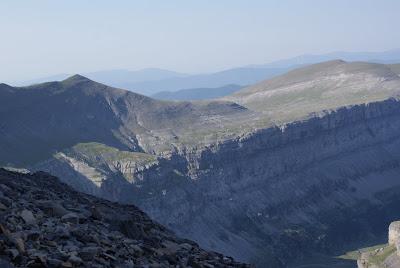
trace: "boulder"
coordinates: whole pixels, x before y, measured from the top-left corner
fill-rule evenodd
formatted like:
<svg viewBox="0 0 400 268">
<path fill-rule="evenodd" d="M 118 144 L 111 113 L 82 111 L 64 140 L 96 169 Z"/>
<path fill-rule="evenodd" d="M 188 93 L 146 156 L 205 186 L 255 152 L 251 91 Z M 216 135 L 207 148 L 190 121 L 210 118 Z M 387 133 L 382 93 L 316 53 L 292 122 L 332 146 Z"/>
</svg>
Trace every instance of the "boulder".
<svg viewBox="0 0 400 268">
<path fill-rule="evenodd" d="M 36 219 L 33 214 L 30 210 L 24 209 L 20 214 L 21 218 L 26 222 L 24 223 L 31 225 L 35 225 L 37 224 Z"/>
<path fill-rule="evenodd" d="M 78 224 L 79 222 L 79 215 L 75 213 L 71 212 L 72 213 L 69 213 L 61 217 L 61 221 L 67 223 L 67 222 L 69 223 Z"/>
</svg>

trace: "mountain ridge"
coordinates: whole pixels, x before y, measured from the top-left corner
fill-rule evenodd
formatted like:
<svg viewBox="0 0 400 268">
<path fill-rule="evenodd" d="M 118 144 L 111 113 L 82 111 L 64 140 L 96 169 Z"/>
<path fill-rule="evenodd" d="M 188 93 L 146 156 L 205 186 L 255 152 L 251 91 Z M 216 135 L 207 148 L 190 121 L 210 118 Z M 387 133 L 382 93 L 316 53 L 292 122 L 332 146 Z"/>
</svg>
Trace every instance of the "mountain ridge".
<svg viewBox="0 0 400 268">
<path fill-rule="evenodd" d="M 157 68 L 149 68 L 135 71 L 123 70 L 125 69 L 93 72 L 84 73 L 84 75 L 96 81 L 116 87 L 128 89 L 146 95 L 151 95 L 161 91 L 174 91 L 191 88 L 200 88 L 221 87 L 228 84 L 237 84 L 243 86 L 253 84 L 272 77 L 279 75 L 296 68 L 321 62 L 337 59 L 342 59 L 346 61 L 358 61 L 382 63 L 393 63 L 400 62 L 400 50 L 397 49 L 380 52 L 335 52 L 318 55 L 313 55 L 309 54 L 264 64 L 259 64 L 235 67 L 220 71 L 208 73 L 194 74 L 188 74 Z M 63 74 L 41 79 L 33 80 L 16 84 L 22 86 L 29 84 L 34 84 L 52 80 L 62 80 L 71 75 Z"/>
<path fill-rule="evenodd" d="M 384 64 L 333 62 L 306 67 L 262 83 L 254 89 L 263 105 L 253 108 L 251 102 L 235 103 L 223 98 L 216 101 L 178 102 L 157 101 L 147 97 L 116 89 L 121 95 L 101 84 L 83 83 L 81 90 L 75 91 L 73 96 L 66 94 L 59 83 L 43 85 L 44 89 L 56 93 L 44 99 L 54 105 L 49 111 L 63 107 L 68 108 L 68 115 L 79 119 L 83 114 L 82 124 L 72 124 L 74 129 L 89 128 L 91 137 L 79 137 L 62 146 L 52 148 L 47 156 L 29 166 L 30 170 L 44 170 L 56 175 L 77 189 L 115 201 L 136 204 L 147 213 L 182 236 L 196 240 L 205 248 L 220 251 L 244 261 L 255 263 L 261 267 L 287 267 L 303 260 L 312 260 L 310 254 L 317 253 L 332 261 L 329 257 L 345 249 L 349 242 L 365 243 L 361 236 L 371 228 L 377 228 L 377 235 L 383 228 L 381 223 L 370 218 L 380 215 L 389 219 L 398 206 L 398 181 L 395 176 L 400 168 L 399 117 L 398 76 Z M 69 135 L 59 114 L 53 112 L 55 119 L 51 121 L 42 110 L 48 108 L 40 104 L 35 117 L 48 119 L 39 129 L 51 130 L 52 123 L 63 130 L 57 135 Z M 20 152 L 37 153 L 30 147 L 39 141 L 33 139 L 25 143 Z M 4 107 L 19 103 L 1 98 L 0 115 L 5 118 Z M 13 118 L 19 124 L 26 123 L 24 110 Z M 272 105 L 270 93 L 285 95 Z M 255 93 L 247 89 L 234 94 L 229 98 Z M 93 112 L 104 116 L 92 119 L 86 117 Z M 23 129 L 32 130 L 29 125 L 15 130 L 16 135 Z M 98 132 L 108 133 L 108 137 L 98 137 Z M 3 159 L 11 159 L 11 154 L 3 154 Z M 307 103 L 312 103 L 308 110 L 302 109 Z M 354 93 L 358 93 L 356 100 L 350 98 Z M 106 131 L 93 126 L 106 126 Z M 76 111 L 78 106 L 87 113 Z M 54 103 L 58 96 L 62 101 Z M 100 90 L 100 99 L 95 93 Z"/>
<path fill-rule="evenodd" d="M 238 105 L 223 101 L 205 102 L 182 102 L 158 101 L 142 95 L 125 90 L 109 87 L 86 78 L 80 75 L 76 75 L 60 82 L 52 82 L 24 87 L 13 88 L 9 90 L 0 92 L 2 104 L 0 108 L 0 116 L 4 117 L 8 114 L 13 114 L 13 118 L 3 118 L 2 127 L 8 133 L 0 139 L 5 153 L 0 158 L 2 163 L 7 163 L 6 158 L 10 159 L 10 155 L 15 155 L 15 160 L 23 158 L 17 154 L 24 151 L 23 145 L 14 144 L 17 136 L 22 142 L 38 148 L 34 152 L 42 151 L 47 154 L 73 145 L 80 142 L 91 141 L 97 141 L 123 149 L 143 151 L 164 150 L 162 147 L 168 146 L 179 137 L 183 139 L 190 139 L 193 131 L 219 128 L 219 124 L 231 124 L 229 118 L 234 116 L 245 117 L 250 113 L 244 109 L 238 109 Z M 203 119 L 217 117 L 217 121 L 207 121 Z M 30 113 L 24 113 L 25 109 L 29 109 Z"/>
<path fill-rule="evenodd" d="M 296 69 L 284 74 L 248 87 L 222 99 L 235 102 L 248 108 L 254 110 L 267 114 L 271 119 L 278 124 L 305 117 L 312 113 L 344 106 L 364 103 L 382 100 L 392 97 L 396 97 L 399 93 L 400 79 L 399 75 L 393 72 L 390 66 L 376 63 L 354 62 L 347 62 L 340 60 L 328 61 Z"/>
</svg>

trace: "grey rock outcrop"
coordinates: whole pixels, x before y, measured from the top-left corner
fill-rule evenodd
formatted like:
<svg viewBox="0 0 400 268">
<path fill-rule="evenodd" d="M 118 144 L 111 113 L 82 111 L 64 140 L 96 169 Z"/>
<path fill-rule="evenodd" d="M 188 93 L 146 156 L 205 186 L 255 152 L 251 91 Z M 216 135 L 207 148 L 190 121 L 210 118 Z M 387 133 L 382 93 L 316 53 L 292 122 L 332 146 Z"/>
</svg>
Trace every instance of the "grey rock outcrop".
<svg viewBox="0 0 400 268">
<path fill-rule="evenodd" d="M 398 246 L 400 242 L 400 221 L 394 221 L 396 222 L 392 222 L 389 226 L 388 239 L 388 244 L 391 245 Z"/>
<path fill-rule="evenodd" d="M 400 250 L 399 246 L 400 236 L 400 221 L 394 221 L 389 225 L 388 236 L 388 244 L 375 249 L 362 252 L 360 256 L 357 261 L 358 268 L 395 268 L 400 267 Z"/>
</svg>

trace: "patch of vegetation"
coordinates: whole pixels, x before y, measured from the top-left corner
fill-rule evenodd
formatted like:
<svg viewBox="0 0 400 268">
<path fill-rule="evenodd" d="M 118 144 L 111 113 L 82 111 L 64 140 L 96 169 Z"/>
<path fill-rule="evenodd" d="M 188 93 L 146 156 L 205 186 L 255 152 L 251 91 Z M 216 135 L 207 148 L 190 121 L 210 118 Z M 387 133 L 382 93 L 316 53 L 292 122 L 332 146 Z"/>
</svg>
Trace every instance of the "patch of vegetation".
<svg viewBox="0 0 400 268">
<path fill-rule="evenodd" d="M 372 252 L 370 256 L 369 257 L 369 262 L 372 264 L 379 265 L 383 263 L 389 256 L 396 252 L 396 248 L 394 245 L 390 245 L 385 247 L 384 246 L 383 250 L 375 252 Z"/>
<path fill-rule="evenodd" d="M 364 253 L 368 254 L 367 260 L 369 264 L 375 265 L 380 267 L 389 256 L 396 252 L 396 248 L 394 245 L 382 244 L 357 250 L 348 252 L 347 253 L 343 255 L 338 257 L 338 258 L 351 260 L 356 260 L 360 257 L 362 253 Z"/>
<path fill-rule="evenodd" d="M 377 245 L 369 247 L 359 249 L 352 251 L 347 252 L 344 254 L 340 256 L 337 257 L 341 259 L 353 260 L 357 260 L 361 255 L 361 253 L 367 252 L 371 252 L 380 248 L 387 246 L 387 244 L 379 244 L 381 245 Z"/>
<path fill-rule="evenodd" d="M 127 161 L 131 161 L 140 164 L 145 164 L 153 162 L 157 160 L 157 157 L 154 155 L 138 152 L 122 151 L 116 148 L 105 145 L 100 143 L 94 142 L 88 143 L 79 143 L 72 147 L 72 151 L 79 154 L 84 155 L 91 158 L 101 157 L 103 159 L 107 161 L 120 161 L 124 160 Z"/>
</svg>

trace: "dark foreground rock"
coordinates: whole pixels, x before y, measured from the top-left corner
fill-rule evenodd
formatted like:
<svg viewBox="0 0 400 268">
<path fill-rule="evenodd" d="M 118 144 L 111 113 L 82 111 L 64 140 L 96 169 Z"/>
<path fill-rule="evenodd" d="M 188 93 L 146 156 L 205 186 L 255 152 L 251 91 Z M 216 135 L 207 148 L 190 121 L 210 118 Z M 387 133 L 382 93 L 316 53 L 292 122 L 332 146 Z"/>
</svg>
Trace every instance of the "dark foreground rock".
<svg viewBox="0 0 400 268">
<path fill-rule="evenodd" d="M 88 195 L 76 192 L 53 176 L 43 172 L 39 172 L 32 174 L 24 174 L 0 169 L 0 267 L 159 267 L 248 267 L 248 265 L 237 263 L 233 259 L 214 252 L 208 252 L 199 248 L 197 244 L 191 241 L 178 238 L 171 232 L 162 226 L 152 221 L 148 216 L 133 205 L 124 205 L 107 201 Z"/>
</svg>

